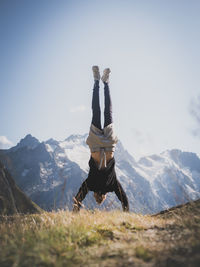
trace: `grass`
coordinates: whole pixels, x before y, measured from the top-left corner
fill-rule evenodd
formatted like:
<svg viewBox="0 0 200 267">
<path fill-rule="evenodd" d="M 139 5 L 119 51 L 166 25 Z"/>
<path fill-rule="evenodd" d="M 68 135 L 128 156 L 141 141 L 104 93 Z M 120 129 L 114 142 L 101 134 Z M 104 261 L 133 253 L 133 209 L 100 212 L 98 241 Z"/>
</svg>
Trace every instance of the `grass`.
<svg viewBox="0 0 200 267">
<path fill-rule="evenodd" d="M 136 246 L 135 252 L 135 256 L 141 259 L 146 262 L 149 262 L 153 257 L 153 256 L 150 251 L 142 246 L 138 246 L 137 248 Z"/>
<path fill-rule="evenodd" d="M 89 211 L 83 210 L 79 213 L 75 214 L 69 211 L 50 212 L 46 212 L 36 215 L 28 215 L 2 216 L 0 220 L 0 266 L 21 266 L 110 266 L 131 266 L 134 262 L 134 266 L 172 266 L 180 264 L 176 266 L 197 266 L 200 262 L 200 213 L 199 204 L 189 208 L 185 207 L 155 216 L 145 216 L 132 213 L 125 213 L 118 211 Z M 166 265 L 168 261 L 172 265 Z"/>
</svg>

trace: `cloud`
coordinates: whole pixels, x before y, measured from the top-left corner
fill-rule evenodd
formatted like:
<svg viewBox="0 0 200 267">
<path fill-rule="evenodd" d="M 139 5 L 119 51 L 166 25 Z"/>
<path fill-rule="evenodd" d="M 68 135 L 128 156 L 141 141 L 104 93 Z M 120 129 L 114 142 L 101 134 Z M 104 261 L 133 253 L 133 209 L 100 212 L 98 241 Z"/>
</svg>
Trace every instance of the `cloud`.
<svg viewBox="0 0 200 267">
<path fill-rule="evenodd" d="M 70 110 L 68 110 L 72 113 L 79 112 L 84 112 L 87 108 L 87 107 L 83 105 L 79 105 L 81 106 L 78 106 L 70 108 Z"/>
<path fill-rule="evenodd" d="M 200 95 L 196 98 L 191 100 L 189 108 L 190 113 L 193 117 L 195 120 L 197 124 L 197 128 L 192 130 L 192 132 L 193 136 L 198 137 L 200 137 Z"/>
<path fill-rule="evenodd" d="M 0 136 L 0 149 L 4 149 L 9 148 L 14 145 L 13 144 L 10 140 L 7 140 L 9 139 L 5 136 Z"/>
</svg>

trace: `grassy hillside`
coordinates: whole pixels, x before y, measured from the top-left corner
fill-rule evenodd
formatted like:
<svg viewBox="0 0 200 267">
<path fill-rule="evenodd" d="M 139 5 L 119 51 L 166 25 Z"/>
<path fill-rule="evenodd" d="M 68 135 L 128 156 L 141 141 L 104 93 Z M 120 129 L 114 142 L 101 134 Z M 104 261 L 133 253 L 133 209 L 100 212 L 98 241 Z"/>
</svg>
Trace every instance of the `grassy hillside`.
<svg viewBox="0 0 200 267">
<path fill-rule="evenodd" d="M 198 201 L 152 216 L 144 216 L 131 213 L 123 213 L 119 211 L 106 212 L 98 211 L 86 211 L 82 210 L 79 214 L 74 214 L 68 211 L 63 211 L 30 215 L 0 216 L 0 266 L 63 266 L 171 266 L 200 266 L 200 201 Z"/>
</svg>

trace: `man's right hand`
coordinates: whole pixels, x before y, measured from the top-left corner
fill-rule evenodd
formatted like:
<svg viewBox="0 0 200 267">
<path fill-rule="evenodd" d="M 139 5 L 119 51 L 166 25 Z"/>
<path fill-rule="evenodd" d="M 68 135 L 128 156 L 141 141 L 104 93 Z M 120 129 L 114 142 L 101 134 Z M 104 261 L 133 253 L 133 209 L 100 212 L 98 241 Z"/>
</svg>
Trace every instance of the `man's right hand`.
<svg viewBox="0 0 200 267">
<path fill-rule="evenodd" d="M 78 205 L 76 204 L 73 205 L 73 210 L 71 211 L 75 212 L 75 213 L 80 211 L 80 209 Z"/>
</svg>

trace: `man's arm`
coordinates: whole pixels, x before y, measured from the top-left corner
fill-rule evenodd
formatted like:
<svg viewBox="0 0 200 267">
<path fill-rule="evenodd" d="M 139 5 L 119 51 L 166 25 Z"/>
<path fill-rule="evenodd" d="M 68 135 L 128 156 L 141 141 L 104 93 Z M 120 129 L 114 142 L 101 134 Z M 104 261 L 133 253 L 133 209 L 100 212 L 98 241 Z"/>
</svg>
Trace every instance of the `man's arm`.
<svg viewBox="0 0 200 267">
<path fill-rule="evenodd" d="M 81 203 L 87 194 L 89 190 L 88 189 L 86 181 L 84 181 L 81 186 L 77 194 L 74 198 L 74 200 L 73 211 L 76 212 L 80 210 L 81 204 Z"/>
<path fill-rule="evenodd" d="M 126 194 L 123 189 L 119 181 L 117 180 L 115 188 L 115 191 L 114 189 L 116 196 L 117 194 L 118 199 L 120 200 L 122 205 L 123 211 L 129 211 L 129 205 L 128 200 Z"/>
</svg>

